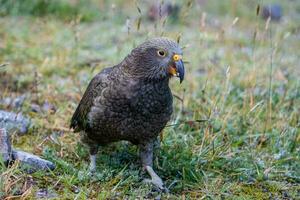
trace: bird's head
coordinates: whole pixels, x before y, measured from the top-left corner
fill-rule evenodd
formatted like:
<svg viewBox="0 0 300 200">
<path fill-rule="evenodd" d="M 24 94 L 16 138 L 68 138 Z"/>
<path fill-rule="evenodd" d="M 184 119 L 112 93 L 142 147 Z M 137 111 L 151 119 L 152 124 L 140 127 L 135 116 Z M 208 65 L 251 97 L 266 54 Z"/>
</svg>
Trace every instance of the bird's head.
<svg viewBox="0 0 300 200">
<path fill-rule="evenodd" d="M 165 38 L 154 38 L 147 41 L 138 46 L 125 58 L 126 64 L 128 70 L 127 71 L 133 75 L 140 77 L 144 77 L 151 80 L 156 80 L 167 79 L 174 76 L 179 77 L 180 83 L 183 81 L 185 72 L 184 65 L 182 59 L 182 51 L 178 44 L 172 40 Z"/>
</svg>

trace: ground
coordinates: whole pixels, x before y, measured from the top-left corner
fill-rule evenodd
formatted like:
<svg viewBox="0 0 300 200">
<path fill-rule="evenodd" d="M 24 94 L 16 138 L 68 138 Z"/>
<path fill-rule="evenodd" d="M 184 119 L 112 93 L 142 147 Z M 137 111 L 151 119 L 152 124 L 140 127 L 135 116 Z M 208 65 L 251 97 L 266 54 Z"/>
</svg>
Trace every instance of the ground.
<svg viewBox="0 0 300 200">
<path fill-rule="evenodd" d="M 83 11 L 75 17 L 64 18 L 68 10 L 61 11 L 64 15 L 20 15 L 12 13 L 6 14 L 0 18 L 0 63 L 10 63 L 0 71 L 0 98 L 26 96 L 25 102 L 21 108 L 0 105 L 1 109 L 24 113 L 33 120 L 28 134 L 21 136 L 12 133 L 12 142 L 15 148 L 22 149 L 52 161 L 56 164 L 56 170 L 49 172 L 24 173 L 16 163 L 9 168 L 0 165 L 0 198 L 17 198 L 34 199 L 38 197 L 44 197 L 56 199 L 128 199 L 144 198 L 183 199 L 300 199 L 300 66 L 299 61 L 300 49 L 300 5 L 299 1 L 278 1 L 283 8 L 283 18 L 278 22 L 263 20 L 257 12 L 262 10 L 262 6 L 277 1 L 248 1 L 244 0 L 208 1 L 177 1 L 181 9 L 177 18 L 161 19 L 153 23 L 147 19 L 147 2 L 143 1 L 121 2 L 91 1 L 94 5 L 92 12 Z M 162 35 L 178 40 L 184 49 L 184 58 L 186 69 L 186 80 L 180 85 L 178 80 L 172 78 L 171 85 L 174 96 L 174 113 L 172 119 L 161 135 L 161 149 L 156 152 L 155 168 L 169 189 L 169 194 L 160 194 L 142 181 L 142 177 L 146 175 L 141 171 L 136 147 L 126 142 L 116 143 L 101 149 L 98 154 L 96 175 L 88 176 L 89 159 L 87 150 L 79 141 L 79 135 L 73 133 L 69 128 L 70 119 L 89 81 L 98 72 L 105 67 L 119 63 L 136 45 L 150 37 Z M 42 105 L 47 101 L 57 109 L 38 112 L 33 112 L 32 105 Z M 102 11 L 93 15 L 97 9 Z"/>
</svg>

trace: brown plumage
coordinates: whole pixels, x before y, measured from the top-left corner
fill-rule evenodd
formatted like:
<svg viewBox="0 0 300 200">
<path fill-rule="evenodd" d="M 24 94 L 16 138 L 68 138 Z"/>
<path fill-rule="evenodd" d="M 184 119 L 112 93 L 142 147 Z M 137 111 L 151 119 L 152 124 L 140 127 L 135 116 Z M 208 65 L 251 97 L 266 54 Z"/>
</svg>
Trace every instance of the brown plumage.
<svg viewBox="0 0 300 200">
<path fill-rule="evenodd" d="M 127 140 L 134 144 L 139 145 L 142 164 L 152 178 L 151 182 L 162 189 L 163 185 L 161 180 L 152 169 L 153 144 L 159 134 L 169 120 L 172 113 L 172 95 L 168 84 L 171 76 L 178 76 L 182 82 L 184 75 L 184 67 L 181 58 L 182 52 L 176 42 L 166 38 L 155 38 L 145 42 L 137 47 L 119 64 L 113 67 L 104 69 L 94 77 L 88 86 L 71 120 L 71 126 L 76 132 L 81 131 L 82 135 L 82 140 L 90 147 L 91 161 L 91 170 L 95 170 L 95 156 L 99 146 L 122 140 Z"/>
</svg>

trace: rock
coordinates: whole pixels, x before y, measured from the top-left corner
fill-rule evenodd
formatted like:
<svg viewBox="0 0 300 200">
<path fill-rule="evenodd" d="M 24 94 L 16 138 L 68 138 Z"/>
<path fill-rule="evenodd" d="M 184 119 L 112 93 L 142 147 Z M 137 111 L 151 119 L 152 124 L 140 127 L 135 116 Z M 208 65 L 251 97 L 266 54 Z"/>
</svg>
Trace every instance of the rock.
<svg viewBox="0 0 300 200">
<path fill-rule="evenodd" d="M 22 95 L 15 98 L 9 97 L 4 98 L 0 100 L 0 104 L 5 105 L 3 106 L 7 106 L 13 108 L 17 108 L 15 109 L 21 108 L 26 98 L 26 95 Z"/>
<path fill-rule="evenodd" d="M 35 197 L 38 199 L 54 199 L 58 198 L 58 194 L 54 191 L 50 189 L 45 188 L 41 188 L 43 189 L 40 189 L 36 192 Z"/>
<path fill-rule="evenodd" d="M 12 156 L 11 146 L 9 136 L 6 130 L 7 129 L 0 129 L 0 158 L 4 163 L 6 166 L 10 160 L 11 160 Z"/>
<path fill-rule="evenodd" d="M 23 134 L 27 133 L 28 129 L 28 128 L 30 125 L 30 121 L 29 119 L 24 117 L 21 113 L 16 114 L 16 113 L 0 110 L 0 128 L 5 128 L 8 132 L 17 131 L 17 133 Z"/>
<path fill-rule="evenodd" d="M 31 110 L 32 112 L 41 113 L 42 112 L 41 107 L 37 104 L 31 104 Z"/>
<path fill-rule="evenodd" d="M 262 12 L 262 16 L 264 19 L 268 19 L 270 17 L 272 21 L 279 21 L 281 19 L 282 15 L 282 9 L 281 5 L 277 4 L 272 4 L 264 6 L 263 7 Z"/>
<path fill-rule="evenodd" d="M 56 107 L 48 102 L 49 101 L 45 101 L 43 105 L 41 106 L 37 104 L 33 103 L 32 105 L 31 103 L 31 110 L 32 112 L 41 113 L 47 113 L 54 114 L 56 111 Z"/>
<path fill-rule="evenodd" d="M 42 110 L 46 113 L 50 113 L 54 114 L 56 111 L 56 107 L 52 104 L 51 104 L 47 101 L 45 101 L 42 107 Z"/>
<path fill-rule="evenodd" d="M 30 173 L 40 170 L 54 170 L 55 168 L 55 164 L 47 160 L 43 159 L 38 156 L 22 151 L 18 150 L 12 150 L 12 156 L 14 160 L 19 160 L 22 166 Z"/>
<path fill-rule="evenodd" d="M 12 103 L 12 98 L 8 97 L 7 97 L 5 98 L 4 98 L 0 100 L 0 104 L 6 106 L 10 106 Z"/>
<path fill-rule="evenodd" d="M 23 104 L 26 98 L 26 95 L 21 95 L 23 96 L 20 96 L 16 98 L 12 101 L 12 105 L 14 108 L 18 108 L 22 107 Z"/>
</svg>

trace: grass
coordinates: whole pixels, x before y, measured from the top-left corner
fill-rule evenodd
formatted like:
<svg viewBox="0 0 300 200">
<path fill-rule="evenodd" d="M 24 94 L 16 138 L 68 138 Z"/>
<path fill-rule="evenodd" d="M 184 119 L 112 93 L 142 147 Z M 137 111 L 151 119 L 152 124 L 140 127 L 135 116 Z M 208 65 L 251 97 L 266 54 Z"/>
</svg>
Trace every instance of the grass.
<svg viewBox="0 0 300 200">
<path fill-rule="evenodd" d="M 106 66 L 117 64 L 135 46 L 149 37 L 163 35 L 176 39 L 180 38 L 180 44 L 184 47 L 184 60 L 189 61 L 186 65 L 186 79 L 181 86 L 177 80 L 171 80 L 171 86 L 174 94 L 182 99 L 175 98 L 173 118 L 162 134 L 161 150 L 156 153 L 155 168 L 170 190 L 170 194 L 162 194 L 162 198 L 177 199 L 299 199 L 300 195 L 300 121 L 300 99 L 299 34 L 300 4 L 295 1 L 280 2 L 285 13 L 280 23 L 268 23 L 256 15 L 256 7 L 273 1 L 211 1 L 205 5 L 181 3 L 181 12 L 177 21 L 163 19 L 155 23 L 146 20 L 146 2 L 136 2 L 126 3 L 118 0 L 113 4 L 102 1 L 90 1 L 85 6 L 95 5 L 101 11 L 109 11 L 93 15 L 88 21 L 81 18 L 81 10 L 74 16 L 73 11 L 63 10 L 59 15 L 60 7 L 43 16 L 29 12 L 6 13 L 0 20 L 0 63 L 10 63 L 0 68 L 1 98 L 26 95 L 26 99 L 22 108 L 12 108 L 1 104 L 0 109 L 19 111 L 32 118 L 33 123 L 29 134 L 22 137 L 12 134 L 12 142 L 15 147 L 34 153 L 54 162 L 57 167 L 53 172 L 38 172 L 31 174 L 24 173 L 16 163 L 10 168 L 0 165 L 0 198 L 8 199 L 17 198 L 34 199 L 47 194 L 54 199 L 121 199 L 154 198 L 159 194 L 141 181 L 144 174 L 140 169 L 136 147 L 124 142 L 113 144 L 101 150 L 98 155 L 96 176 L 88 176 L 88 152 L 79 142 L 79 136 L 68 129 L 71 116 L 84 90 L 92 76 Z M 57 108 L 56 112 L 33 113 L 30 106 L 34 103 L 42 105 L 46 100 Z M 90 66 L 85 64 L 98 58 L 97 64 Z"/>
</svg>

